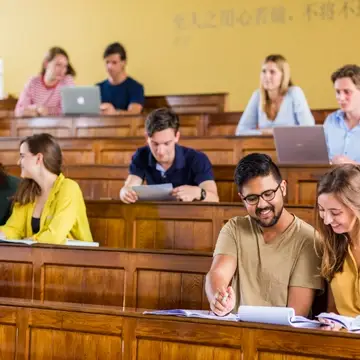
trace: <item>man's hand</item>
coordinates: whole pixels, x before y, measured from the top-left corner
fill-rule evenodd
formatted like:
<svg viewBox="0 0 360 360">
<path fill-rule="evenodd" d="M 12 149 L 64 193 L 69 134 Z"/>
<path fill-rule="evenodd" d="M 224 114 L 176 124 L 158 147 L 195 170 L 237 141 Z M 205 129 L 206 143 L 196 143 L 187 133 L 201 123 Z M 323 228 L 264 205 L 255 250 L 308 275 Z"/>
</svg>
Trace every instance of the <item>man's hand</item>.
<svg viewBox="0 0 360 360">
<path fill-rule="evenodd" d="M 117 113 L 117 111 L 111 103 L 102 103 L 100 106 L 100 110 L 102 115 L 116 115 Z"/>
<path fill-rule="evenodd" d="M 337 155 L 332 158 L 331 164 L 337 164 L 335 165 L 342 164 L 347 164 L 345 163 L 353 164 L 357 164 L 356 162 L 346 156 L 342 155 Z"/>
<path fill-rule="evenodd" d="M 217 291 L 213 299 L 210 303 L 210 307 L 214 314 L 215 314 L 219 316 L 224 316 L 231 312 L 234 308 L 236 299 L 235 298 L 235 294 L 233 289 L 230 285 L 227 289 L 223 288 Z"/>
<path fill-rule="evenodd" d="M 182 185 L 174 189 L 173 188 L 172 195 L 178 200 L 180 200 L 186 202 L 190 202 L 196 199 L 196 200 L 200 200 L 201 194 L 201 188 L 197 186 Z"/>
<path fill-rule="evenodd" d="M 128 204 L 131 203 L 135 203 L 138 199 L 138 197 L 135 191 L 130 187 L 123 187 L 120 192 L 120 198 L 123 202 Z"/>
</svg>

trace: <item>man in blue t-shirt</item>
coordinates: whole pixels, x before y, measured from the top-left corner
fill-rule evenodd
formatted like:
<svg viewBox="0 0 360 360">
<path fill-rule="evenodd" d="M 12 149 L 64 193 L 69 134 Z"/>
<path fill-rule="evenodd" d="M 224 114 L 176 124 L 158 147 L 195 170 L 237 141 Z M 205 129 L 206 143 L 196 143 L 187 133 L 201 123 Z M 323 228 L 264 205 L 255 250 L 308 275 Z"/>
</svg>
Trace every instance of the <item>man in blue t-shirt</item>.
<svg viewBox="0 0 360 360">
<path fill-rule="evenodd" d="M 174 112 L 166 108 L 161 108 L 150 113 L 147 118 L 145 124 L 148 145 L 138 149 L 133 156 L 129 169 L 129 174 L 124 186 L 120 192 L 120 199 L 126 203 L 135 203 L 138 199 L 137 194 L 131 187 L 141 185 L 145 180 L 147 185 L 171 183 L 174 187 L 172 195 L 182 201 L 192 201 L 197 200 L 201 201 L 218 202 L 219 200 L 212 170 L 212 166 L 207 156 L 203 153 L 190 148 L 184 147 L 177 144 L 180 138 L 179 125 L 179 118 Z"/>
<path fill-rule="evenodd" d="M 126 62 L 127 58 L 125 49 L 122 45 L 116 42 L 109 45 L 105 50 L 103 56 L 105 62 L 108 75 L 108 79 L 96 84 L 100 87 L 101 97 L 101 114 L 106 115 L 118 115 L 137 114 L 141 113 L 144 103 L 144 89 L 142 85 L 132 78 L 128 76 L 125 70 Z"/>
</svg>

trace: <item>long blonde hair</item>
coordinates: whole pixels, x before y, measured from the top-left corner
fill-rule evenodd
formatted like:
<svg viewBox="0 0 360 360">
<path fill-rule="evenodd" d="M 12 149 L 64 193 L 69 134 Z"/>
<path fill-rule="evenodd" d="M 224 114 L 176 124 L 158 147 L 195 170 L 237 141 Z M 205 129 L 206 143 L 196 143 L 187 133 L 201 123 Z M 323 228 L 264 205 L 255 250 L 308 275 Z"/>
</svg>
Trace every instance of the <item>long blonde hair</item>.
<svg viewBox="0 0 360 360">
<path fill-rule="evenodd" d="M 282 96 L 286 94 L 290 86 L 294 86 L 293 85 L 290 75 L 290 67 L 285 57 L 279 54 L 274 54 L 266 57 L 263 64 L 271 62 L 275 63 L 277 67 L 282 73 L 282 80 L 280 86 L 280 93 Z M 261 107 L 262 111 L 266 113 L 267 116 L 270 120 L 271 116 L 270 109 L 271 102 L 268 93 L 264 88 L 262 82 L 260 82 L 260 95 Z"/>
<path fill-rule="evenodd" d="M 322 176 L 317 187 L 317 198 L 322 194 L 332 194 L 356 215 L 355 230 L 360 233 L 360 165 L 344 164 L 336 167 Z M 319 233 L 320 246 L 322 254 L 321 275 L 329 281 L 331 281 L 335 274 L 342 271 L 345 258 L 348 253 L 348 247 L 351 241 L 348 233 L 339 234 L 335 233 L 330 225 L 326 225 L 319 214 L 318 203 L 317 205 L 316 226 Z"/>
</svg>

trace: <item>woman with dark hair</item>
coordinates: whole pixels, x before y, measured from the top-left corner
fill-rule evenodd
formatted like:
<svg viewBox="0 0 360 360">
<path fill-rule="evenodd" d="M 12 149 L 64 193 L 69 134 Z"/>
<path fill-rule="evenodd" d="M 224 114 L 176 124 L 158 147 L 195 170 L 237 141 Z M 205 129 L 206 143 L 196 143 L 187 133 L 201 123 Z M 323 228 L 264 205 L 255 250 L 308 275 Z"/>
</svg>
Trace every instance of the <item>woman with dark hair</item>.
<svg viewBox="0 0 360 360">
<path fill-rule="evenodd" d="M 5 170 L 2 164 L 0 162 L 0 225 L 4 225 L 9 217 L 11 213 L 11 206 L 13 197 L 17 189 L 20 182 L 20 179 L 14 176 L 8 175 Z"/>
<path fill-rule="evenodd" d="M 238 124 L 235 135 L 239 135 L 258 128 L 263 132 L 271 132 L 272 128 L 276 126 L 315 125 L 315 122 L 302 89 L 292 83 L 290 72 L 290 67 L 286 59 L 282 55 L 274 54 L 266 57 L 262 65 L 260 77 L 260 88 L 254 92 Z"/>
<path fill-rule="evenodd" d="M 21 175 L 23 179 L 14 197 L 14 206 L 11 216 L 4 226 L 0 227 L 0 238 L 10 239 L 19 239 L 30 238 L 41 243 L 64 244 L 67 238 L 76 240 L 93 241 L 89 225 L 83 196 L 79 185 L 74 181 L 65 177 L 61 172 L 62 160 L 62 154 L 59 145 L 50 134 L 37 134 L 26 138 L 20 143 L 20 157 Z"/>
<path fill-rule="evenodd" d="M 74 85 L 73 78 L 76 74 L 74 69 L 70 63 L 68 55 L 65 50 L 59 47 L 53 47 L 47 53 L 43 61 L 41 71 L 39 75 L 32 77 L 26 85 L 18 100 L 15 110 L 15 116 L 36 116 L 61 115 L 61 96 L 60 92 L 61 88 L 65 86 Z"/>
<path fill-rule="evenodd" d="M 360 165 L 345 164 L 335 168 L 323 176 L 318 183 L 317 196 L 317 226 L 319 233 L 322 253 L 321 274 L 329 283 L 328 296 L 328 312 L 334 312 L 341 315 L 354 317 L 360 314 L 359 272 L 360 268 Z"/>
</svg>

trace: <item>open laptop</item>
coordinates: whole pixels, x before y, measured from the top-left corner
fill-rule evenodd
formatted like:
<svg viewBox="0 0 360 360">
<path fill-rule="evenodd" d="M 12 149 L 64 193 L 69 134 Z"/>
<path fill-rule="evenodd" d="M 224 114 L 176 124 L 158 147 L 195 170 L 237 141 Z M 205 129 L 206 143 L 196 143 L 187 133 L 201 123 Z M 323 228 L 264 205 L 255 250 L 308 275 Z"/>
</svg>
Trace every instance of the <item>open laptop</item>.
<svg viewBox="0 0 360 360">
<path fill-rule="evenodd" d="M 273 132 L 278 162 L 280 164 L 330 164 L 324 129 L 322 125 L 316 125 L 314 126 L 304 126 L 282 127 L 274 127 Z"/>
<path fill-rule="evenodd" d="M 100 90 L 98 86 L 66 86 L 61 89 L 62 111 L 64 115 L 100 115 L 100 107 L 101 101 Z"/>
</svg>

